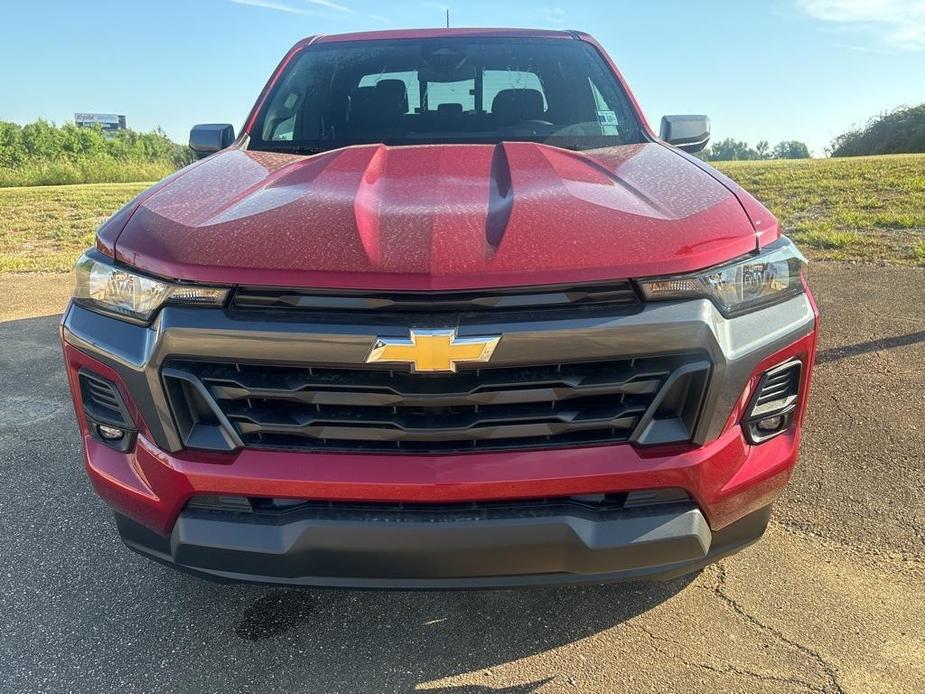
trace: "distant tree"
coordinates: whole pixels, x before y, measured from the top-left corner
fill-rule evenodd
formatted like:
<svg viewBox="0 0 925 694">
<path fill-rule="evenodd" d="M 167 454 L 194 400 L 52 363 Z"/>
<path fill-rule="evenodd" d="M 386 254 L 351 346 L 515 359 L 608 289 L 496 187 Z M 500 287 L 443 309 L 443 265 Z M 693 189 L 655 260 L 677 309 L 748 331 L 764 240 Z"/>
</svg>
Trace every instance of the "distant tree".
<svg viewBox="0 0 925 694">
<path fill-rule="evenodd" d="M 22 140 L 22 127 L 15 123 L 0 121 L 0 167 L 12 168 L 21 164 L 25 158 L 25 152 Z"/>
<path fill-rule="evenodd" d="M 27 157 L 56 157 L 62 152 L 63 134 L 54 124 L 42 119 L 22 126 L 22 136 L 21 140 L 24 152 Z"/>
<path fill-rule="evenodd" d="M 753 159 L 757 158 L 757 153 L 749 148 L 749 145 L 745 142 L 728 138 L 713 143 L 704 158 L 716 161 L 728 161 Z"/>
<path fill-rule="evenodd" d="M 807 159 L 812 157 L 806 144 L 802 142 L 793 140 L 794 141 L 784 141 L 777 144 L 772 153 L 772 158 L 779 159 Z"/>
<path fill-rule="evenodd" d="M 768 140 L 762 140 L 757 143 L 755 150 L 757 154 L 759 159 L 768 159 L 770 156 L 770 146 Z"/>
<path fill-rule="evenodd" d="M 891 112 L 883 113 L 873 119 L 863 128 L 850 131 L 835 138 L 828 150 L 832 157 L 841 157 L 901 153 L 925 153 L 925 104 L 914 107 L 900 107 Z"/>
</svg>

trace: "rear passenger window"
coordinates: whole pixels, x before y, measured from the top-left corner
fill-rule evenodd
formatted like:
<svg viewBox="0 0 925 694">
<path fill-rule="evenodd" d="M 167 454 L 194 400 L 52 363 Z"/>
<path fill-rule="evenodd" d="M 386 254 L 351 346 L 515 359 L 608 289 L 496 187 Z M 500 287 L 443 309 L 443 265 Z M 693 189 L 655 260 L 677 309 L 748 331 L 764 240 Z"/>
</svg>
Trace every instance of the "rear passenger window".
<svg viewBox="0 0 925 694">
<path fill-rule="evenodd" d="M 428 110 L 437 110 L 443 104 L 456 104 L 461 105 L 462 111 L 466 112 L 475 110 L 474 87 L 474 79 L 454 82 L 427 82 L 427 102 Z"/>
<path fill-rule="evenodd" d="M 375 87 L 379 82 L 389 80 L 399 80 L 405 83 L 408 97 L 410 113 L 415 113 L 420 109 L 421 103 L 419 84 L 416 71 L 398 72 L 380 73 L 373 75 L 367 75 L 362 78 L 358 84 L 358 88 Z"/>
<path fill-rule="evenodd" d="M 515 89 L 526 89 L 538 91 L 543 95 L 543 105 L 544 111 L 548 109 L 548 105 L 541 81 L 535 73 L 515 70 L 485 70 L 483 74 L 483 101 L 486 111 L 490 111 L 495 98 L 500 92 Z"/>
</svg>

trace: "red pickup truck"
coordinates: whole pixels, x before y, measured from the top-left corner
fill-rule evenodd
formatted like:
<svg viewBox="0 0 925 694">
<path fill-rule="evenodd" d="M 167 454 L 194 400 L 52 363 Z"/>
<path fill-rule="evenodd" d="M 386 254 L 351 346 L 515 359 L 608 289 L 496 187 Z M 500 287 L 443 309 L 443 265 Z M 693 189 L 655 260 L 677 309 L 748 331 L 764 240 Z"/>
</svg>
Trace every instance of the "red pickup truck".
<svg viewBox="0 0 925 694">
<path fill-rule="evenodd" d="M 237 138 L 229 125 L 196 126 L 189 143 L 203 158 L 142 193 L 100 226 L 96 246 L 76 263 L 77 289 L 61 325 L 65 359 L 91 483 L 113 509 L 126 545 L 147 556 L 215 580 L 330 586 L 417 588 L 522 586 L 671 577 L 694 571 L 759 539 L 796 462 L 816 346 L 817 312 L 803 277 L 804 259 L 766 209 L 737 185 L 693 156 L 710 138 L 705 116 L 666 116 L 658 136 L 652 132 L 614 64 L 591 36 L 575 32 L 459 29 L 316 36 L 298 43 L 281 61 Z"/>
</svg>

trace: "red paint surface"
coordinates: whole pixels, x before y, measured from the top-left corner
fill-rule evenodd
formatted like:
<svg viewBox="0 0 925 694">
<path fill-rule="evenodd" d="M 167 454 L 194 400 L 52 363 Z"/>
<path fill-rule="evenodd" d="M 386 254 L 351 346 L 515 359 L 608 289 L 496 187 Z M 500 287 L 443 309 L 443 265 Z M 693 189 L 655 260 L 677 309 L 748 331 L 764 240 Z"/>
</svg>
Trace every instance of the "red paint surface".
<svg viewBox="0 0 925 694">
<path fill-rule="evenodd" d="M 357 146 L 309 157 L 232 149 L 207 160 L 141 202 L 115 245 L 117 259 L 160 276 L 207 282 L 304 287 L 442 289 L 549 284 L 634 277 L 690 271 L 750 252 L 757 246 L 754 230 L 737 199 L 720 183 L 666 147 L 653 143 L 579 153 L 531 143 L 506 143 L 502 145 Z M 509 180 L 508 215 L 499 222 L 489 214 L 493 190 L 501 178 Z"/>
</svg>

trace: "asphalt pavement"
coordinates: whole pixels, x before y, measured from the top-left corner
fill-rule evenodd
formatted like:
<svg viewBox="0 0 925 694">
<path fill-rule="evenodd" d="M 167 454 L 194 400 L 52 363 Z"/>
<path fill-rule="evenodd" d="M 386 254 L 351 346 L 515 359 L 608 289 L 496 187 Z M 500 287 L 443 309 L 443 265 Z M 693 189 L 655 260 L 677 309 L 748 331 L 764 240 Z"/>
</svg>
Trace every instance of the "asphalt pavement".
<svg viewBox="0 0 925 694">
<path fill-rule="evenodd" d="M 296 590 L 212 584 L 142 559 L 120 545 L 107 509 L 86 482 L 57 339 L 57 320 L 67 281 L 63 276 L 0 278 L 0 620 L 0 692 L 158 693 L 435 692 L 456 694 L 566 692 L 925 692 L 925 277 L 924 270 L 815 263 L 810 274 L 823 314 L 823 333 L 802 460 L 791 487 L 777 505 L 771 527 L 761 543 L 694 576 L 662 584 L 629 584 L 549 590 L 439 593 Z"/>
</svg>

